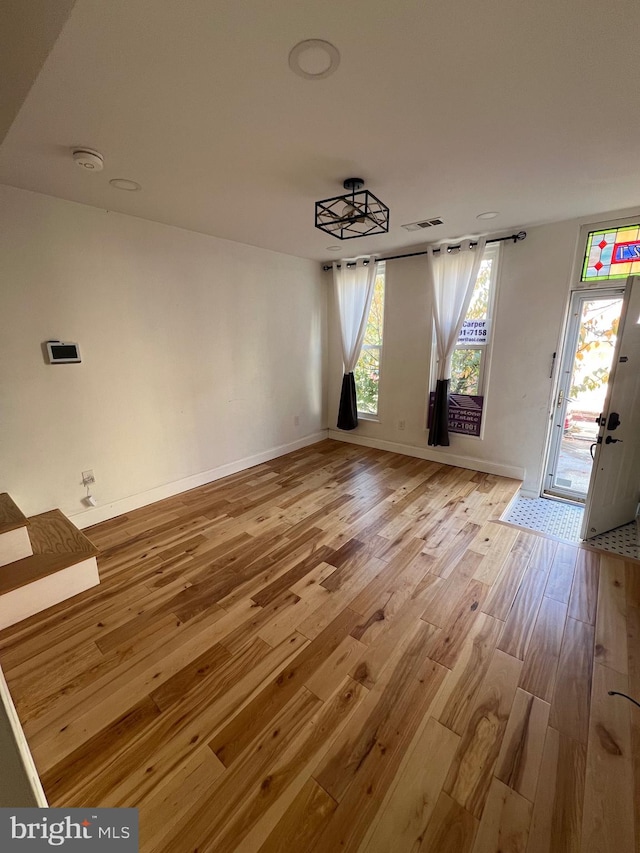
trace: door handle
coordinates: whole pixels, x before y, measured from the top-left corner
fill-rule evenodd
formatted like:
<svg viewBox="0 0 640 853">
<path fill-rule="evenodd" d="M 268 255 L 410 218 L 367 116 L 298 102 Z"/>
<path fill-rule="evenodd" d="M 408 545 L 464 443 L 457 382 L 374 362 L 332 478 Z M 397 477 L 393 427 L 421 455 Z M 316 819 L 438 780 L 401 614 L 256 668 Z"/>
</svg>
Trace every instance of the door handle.
<svg viewBox="0 0 640 853">
<path fill-rule="evenodd" d="M 594 449 L 597 445 L 597 442 L 595 442 L 590 445 L 590 454 L 593 461 L 594 459 Z"/>
<path fill-rule="evenodd" d="M 620 424 L 620 420 L 618 412 L 611 412 L 608 419 L 607 426 L 607 430 L 614 431 Z"/>
<path fill-rule="evenodd" d="M 608 435 L 605 440 L 605 444 L 618 443 L 622 443 L 622 440 L 616 439 Z"/>
</svg>

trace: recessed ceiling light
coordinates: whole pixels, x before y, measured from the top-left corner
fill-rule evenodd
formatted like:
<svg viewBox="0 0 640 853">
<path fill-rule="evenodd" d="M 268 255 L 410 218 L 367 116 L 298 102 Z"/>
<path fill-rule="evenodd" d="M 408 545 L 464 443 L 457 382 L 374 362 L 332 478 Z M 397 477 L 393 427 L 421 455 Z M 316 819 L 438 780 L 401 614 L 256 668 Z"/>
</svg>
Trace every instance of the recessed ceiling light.
<svg viewBox="0 0 640 853">
<path fill-rule="evenodd" d="M 293 47 L 289 55 L 289 66 L 294 73 L 305 79 L 325 79 L 337 70 L 340 60 L 340 55 L 338 49 L 328 41 L 317 39 L 308 39 L 300 42 Z"/>
<path fill-rule="evenodd" d="M 488 220 L 493 219 L 499 216 L 499 212 L 495 211 L 488 211 L 480 214 L 475 218 L 483 220 Z"/>
<path fill-rule="evenodd" d="M 326 247 L 326 251 L 330 251 L 332 252 L 339 251 L 341 250 L 341 246 L 337 245 L 332 246 Z"/>
<path fill-rule="evenodd" d="M 134 181 L 128 179 L 120 178 L 114 178 L 109 181 L 110 185 L 117 189 L 132 192 L 136 191 L 140 191 L 142 188 L 140 184 Z"/>
</svg>

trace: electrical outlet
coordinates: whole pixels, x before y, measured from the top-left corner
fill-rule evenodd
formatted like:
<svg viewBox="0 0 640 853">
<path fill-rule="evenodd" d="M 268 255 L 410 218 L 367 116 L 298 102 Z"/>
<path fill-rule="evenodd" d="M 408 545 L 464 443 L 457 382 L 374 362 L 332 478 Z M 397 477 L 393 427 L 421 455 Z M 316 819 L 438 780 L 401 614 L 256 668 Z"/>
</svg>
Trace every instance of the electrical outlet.
<svg viewBox="0 0 640 853">
<path fill-rule="evenodd" d="M 406 426 L 406 424 L 405 420 L 402 420 L 402 419 L 398 421 L 398 429 L 400 430 L 404 430 Z"/>
<path fill-rule="evenodd" d="M 90 485 L 95 483 L 95 478 L 93 470 L 82 471 L 82 484 L 86 486 Z"/>
<path fill-rule="evenodd" d="M 296 427 L 300 425 L 300 419 L 298 415 L 294 416 L 294 426 L 296 426 Z"/>
</svg>

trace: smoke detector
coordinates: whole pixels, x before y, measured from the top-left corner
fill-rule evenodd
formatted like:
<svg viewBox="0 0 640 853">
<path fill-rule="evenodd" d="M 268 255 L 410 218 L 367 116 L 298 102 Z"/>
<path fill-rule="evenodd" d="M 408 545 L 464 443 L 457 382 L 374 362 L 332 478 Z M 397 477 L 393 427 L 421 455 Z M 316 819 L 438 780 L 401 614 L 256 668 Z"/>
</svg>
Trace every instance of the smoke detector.
<svg viewBox="0 0 640 853">
<path fill-rule="evenodd" d="M 104 164 L 104 158 L 98 151 L 88 148 L 76 148 L 72 150 L 73 158 L 77 165 L 88 171 L 102 171 Z"/>
</svg>

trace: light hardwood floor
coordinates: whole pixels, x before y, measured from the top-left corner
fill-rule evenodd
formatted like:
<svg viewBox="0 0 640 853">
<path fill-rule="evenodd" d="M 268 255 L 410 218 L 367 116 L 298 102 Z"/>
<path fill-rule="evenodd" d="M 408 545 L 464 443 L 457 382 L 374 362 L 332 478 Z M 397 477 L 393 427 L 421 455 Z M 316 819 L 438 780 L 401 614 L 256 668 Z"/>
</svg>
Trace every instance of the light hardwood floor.
<svg viewBox="0 0 640 853">
<path fill-rule="evenodd" d="M 87 533 L 100 549 L 100 586 L 0 634 L 0 657 L 51 806 L 138 806 L 143 851 L 279 853 L 455 853 L 608 851 L 638 853 L 640 837 L 634 803 L 640 803 L 640 710 L 609 689 L 640 696 L 640 565 L 514 529 L 496 521 L 520 484 L 507 479 L 341 443 L 327 441 L 92 528 Z"/>
</svg>

